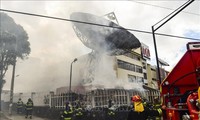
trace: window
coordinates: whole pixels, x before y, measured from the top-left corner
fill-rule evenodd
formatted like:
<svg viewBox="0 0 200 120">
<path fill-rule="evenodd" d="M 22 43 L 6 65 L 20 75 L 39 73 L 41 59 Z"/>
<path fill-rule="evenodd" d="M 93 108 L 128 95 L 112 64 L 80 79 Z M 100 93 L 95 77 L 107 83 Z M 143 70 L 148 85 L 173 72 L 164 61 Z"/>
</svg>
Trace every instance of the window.
<svg viewBox="0 0 200 120">
<path fill-rule="evenodd" d="M 140 73 L 144 72 L 142 70 L 142 67 L 137 65 L 132 64 L 121 60 L 118 60 L 118 67 L 124 69 L 136 72 Z"/>
<path fill-rule="evenodd" d="M 147 79 L 147 73 L 144 73 L 144 79 Z"/>
<path fill-rule="evenodd" d="M 132 75 L 128 75 L 128 80 L 129 82 L 133 82 L 136 83 L 136 76 Z"/>
<path fill-rule="evenodd" d="M 137 79 L 137 83 L 143 83 L 143 79 L 144 78 L 140 77 L 135 78 Z"/>
<path fill-rule="evenodd" d="M 143 64 L 143 69 L 146 69 L 146 65 L 143 61 L 142 66 Z"/>
<path fill-rule="evenodd" d="M 140 61 L 140 56 L 136 55 L 133 53 L 128 53 L 124 54 L 124 55 L 133 59 L 136 60 Z"/>
<path fill-rule="evenodd" d="M 136 66 L 136 72 L 141 73 L 142 73 L 142 67 L 137 65 Z"/>
<path fill-rule="evenodd" d="M 144 83 L 144 81 L 142 77 L 132 75 L 128 75 L 128 81 L 134 83 Z"/>
<path fill-rule="evenodd" d="M 129 70 L 134 71 L 135 71 L 135 65 L 131 64 L 131 69 Z"/>
</svg>

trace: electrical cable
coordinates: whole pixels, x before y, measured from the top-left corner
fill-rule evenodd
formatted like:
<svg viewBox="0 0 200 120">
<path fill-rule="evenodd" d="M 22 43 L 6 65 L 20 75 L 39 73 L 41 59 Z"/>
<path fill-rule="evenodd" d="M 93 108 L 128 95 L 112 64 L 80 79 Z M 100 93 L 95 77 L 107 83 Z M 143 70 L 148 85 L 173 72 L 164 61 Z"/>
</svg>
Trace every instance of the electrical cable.
<svg viewBox="0 0 200 120">
<path fill-rule="evenodd" d="M 152 34 L 152 32 L 141 30 L 132 29 L 128 28 L 118 27 L 111 26 L 100 24 L 87 22 L 76 20 L 67 19 L 63 18 L 55 17 L 45 15 L 30 13 L 17 11 L 4 9 L 0 9 L 0 11 L 15 13 L 20 14 L 33 16 L 47 18 L 58 20 L 73 22 L 85 24 L 100 26 L 105 27 L 120 29 L 132 31 L 137 32 L 149 34 Z M 200 38 L 196 38 L 186 37 L 173 35 L 161 33 L 154 33 L 157 35 L 170 37 L 177 38 L 185 39 L 194 40 L 200 41 Z"/>
<path fill-rule="evenodd" d="M 172 10 L 176 10 L 168 7 L 165 7 L 157 5 L 146 3 L 135 1 L 131 0 L 129 1 L 134 2 L 140 4 L 151 6 L 165 9 Z M 184 13 L 190 14 L 193 15 L 200 16 L 200 14 L 196 13 L 194 13 L 186 11 L 181 11 Z"/>
<path fill-rule="evenodd" d="M 188 1 L 176 9 L 171 13 L 165 17 L 155 24 L 152 26 L 155 26 L 165 19 L 167 18 L 176 12 L 183 7 L 191 1 Z"/>
</svg>

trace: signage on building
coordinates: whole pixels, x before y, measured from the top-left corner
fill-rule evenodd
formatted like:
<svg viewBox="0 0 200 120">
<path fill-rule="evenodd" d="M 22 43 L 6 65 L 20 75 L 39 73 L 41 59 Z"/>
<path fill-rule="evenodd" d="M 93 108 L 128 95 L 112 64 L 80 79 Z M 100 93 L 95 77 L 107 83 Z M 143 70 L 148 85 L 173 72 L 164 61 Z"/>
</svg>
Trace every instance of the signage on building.
<svg viewBox="0 0 200 120">
<path fill-rule="evenodd" d="M 150 59 L 150 53 L 149 46 L 148 46 L 143 43 L 141 43 L 141 53 L 143 58 L 146 59 Z"/>
</svg>

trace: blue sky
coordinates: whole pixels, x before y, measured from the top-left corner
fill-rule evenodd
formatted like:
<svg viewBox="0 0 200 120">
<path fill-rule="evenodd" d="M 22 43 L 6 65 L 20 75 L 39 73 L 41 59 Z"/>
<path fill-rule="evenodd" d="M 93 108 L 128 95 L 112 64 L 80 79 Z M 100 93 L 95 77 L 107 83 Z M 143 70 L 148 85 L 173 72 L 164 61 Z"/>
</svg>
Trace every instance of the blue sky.
<svg viewBox="0 0 200 120">
<path fill-rule="evenodd" d="M 200 39 L 200 31 L 195 30 L 197 31 L 191 30 L 189 30 L 185 32 L 184 35 L 185 37 L 189 37 L 197 39 Z"/>
</svg>

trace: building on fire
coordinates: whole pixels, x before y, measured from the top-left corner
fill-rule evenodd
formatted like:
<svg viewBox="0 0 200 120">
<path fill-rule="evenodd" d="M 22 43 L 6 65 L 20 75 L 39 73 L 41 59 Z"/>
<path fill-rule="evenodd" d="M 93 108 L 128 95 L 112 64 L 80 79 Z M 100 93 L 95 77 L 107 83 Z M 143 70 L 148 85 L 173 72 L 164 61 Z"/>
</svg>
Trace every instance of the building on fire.
<svg viewBox="0 0 200 120">
<path fill-rule="evenodd" d="M 145 98 L 151 101 L 153 100 L 154 96 L 159 96 L 159 85 L 157 77 L 157 67 L 150 64 L 148 62 L 150 58 L 150 51 L 147 45 L 142 43 L 141 47 L 123 55 L 111 56 L 105 56 L 110 58 L 108 59 L 114 61 L 113 65 L 106 65 L 106 67 L 110 67 L 114 72 L 111 73 L 116 77 L 114 82 L 119 82 L 119 84 L 112 83 L 112 85 L 108 86 L 104 85 L 110 82 L 103 82 L 108 81 L 110 77 L 105 77 L 106 73 L 102 74 L 100 75 L 104 75 L 100 81 L 96 82 L 95 79 L 99 80 L 98 75 L 99 70 L 96 70 L 96 74 L 94 66 L 98 67 L 99 63 L 101 67 L 103 66 L 101 60 L 104 60 L 103 56 L 99 57 L 100 56 L 92 56 L 94 59 L 98 58 L 97 62 L 96 60 L 91 59 L 91 53 L 83 56 L 85 58 L 89 57 L 86 62 L 89 62 L 85 65 L 88 67 L 82 67 L 85 69 L 78 68 L 82 71 L 80 75 L 82 77 L 72 76 L 75 78 L 72 80 L 79 78 L 80 82 L 82 80 L 81 84 L 77 86 L 72 86 L 72 91 L 78 93 L 85 91 L 85 97 L 86 104 L 94 107 L 101 106 L 107 106 L 109 99 L 113 99 L 113 104 L 120 105 L 130 105 L 130 100 L 131 96 L 135 94 L 139 94 Z M 160 67 L 161 74 L 161 78 L 164 79 L 168 72 L 163 68 L 168 64 L 162 60 L 160 60 L 161 69 Z M 56 94 L 67 93 L 68 91 L 68 87 L 62 87 L 56 89 Z M 102 67 L 102 71 L 105 71 L 105 68 Z M 76 70 L 77 71 L 77 67 Z"/>
</svg>

